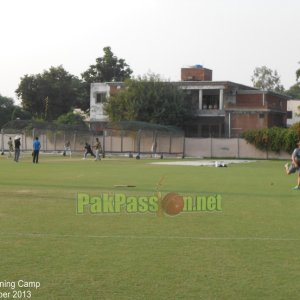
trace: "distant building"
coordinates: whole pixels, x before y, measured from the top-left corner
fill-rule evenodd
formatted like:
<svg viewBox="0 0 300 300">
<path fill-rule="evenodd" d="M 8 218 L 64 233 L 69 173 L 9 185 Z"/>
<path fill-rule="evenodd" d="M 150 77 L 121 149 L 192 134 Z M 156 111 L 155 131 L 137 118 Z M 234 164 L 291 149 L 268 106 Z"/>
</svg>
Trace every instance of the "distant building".
<svg viewBox="0 0 300 300">
<path fill-rule="evenodd" d="M 300 122 L 300 100 L 296 100 L 292 99 L 287 101 L 287 126 L 290 126 L 296 123 Z"/>
<path fill-rule="evenodd" d="M 90 100 L 90 127 L 98 131 L 102 131 L 104 125 L 108 122 L 108 118 L 105 114 L 103 110 L 103 103 L 107 96 L 108 97 L 115 92 L 116 92 L 122 88 L 123 84 L 122 82 L 110 82 L 106 83 L 92 83 L 91 85 Z"/>
<path fill-rule="evenodd" d="M 288 96 L 268 91 L 264 91 L 244 85 L 228 81 L 212 81 L 212 70 L 204 68 L 200 65 L 190 67 L 181 69 L 181 81 L 172 83 L 177 85 L 182 89 L 186 91 L 186 99 L 192 108 L 194 115 L 183 127 L 187 136 L 192 137 L 235 137 L 240 136 L 242 132 L 248 129 L 253 129 L 276 126 L 282 127 L 286 127 L 287 113 L 287 104 Z M 109 83 L 93 83 L 91 86 L 91 111 L 90 115 L 91 123 L 95 123 L 93 126 L 101 127 L 108 119 L 103 112 L 102 103 L 103 97 L 108 96 L 122 88 L 123 83 L 107 82 Z"/>
</svg>

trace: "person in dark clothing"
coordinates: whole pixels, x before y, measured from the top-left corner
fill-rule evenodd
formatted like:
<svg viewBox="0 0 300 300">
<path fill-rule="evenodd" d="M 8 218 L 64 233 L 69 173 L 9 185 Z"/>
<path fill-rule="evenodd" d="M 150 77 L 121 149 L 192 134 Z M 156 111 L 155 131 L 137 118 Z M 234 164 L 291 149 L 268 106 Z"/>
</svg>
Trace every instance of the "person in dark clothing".
<svg viewBox="0 0 300 300">
<path fill-rule="evenodd" d="M 14 144 L 15 152 L 14 161 L 17 162 L 19 161 L 20 151 L 21 144 L 20 140 L 20 136 L 16 136 L 14 139 Z"/>
<path fill-rule="evenodd" d="M 86 159 L 87 155 L 87 154 L 91 154 L 91 156 L 96 157 L 92 150 L 91 146 L 86 141 L 85 146 L 85 151 L 83 159 Z"/>
<path fill-rule="evenodd" d="M 291 164 L 289 166 L 289 163 L 286 163 L 284 167 L 285 167 L 286 174 L 289 175 L 298 172 L 297 181 L 297 185 L 292 189 L 296 190 L 300 190 L 300 141 L 297 142 L 297 146 L 294 150 L 292 154 L 291 160 L 292 160 Z"/>
<path fill-rule="evenodd" d="M 39 140 L 37 136 L 33 142 L 33 163 L 38 163 L 39 156 L 39 152 L 41 147 L 40 141 Z"/>
</svg>

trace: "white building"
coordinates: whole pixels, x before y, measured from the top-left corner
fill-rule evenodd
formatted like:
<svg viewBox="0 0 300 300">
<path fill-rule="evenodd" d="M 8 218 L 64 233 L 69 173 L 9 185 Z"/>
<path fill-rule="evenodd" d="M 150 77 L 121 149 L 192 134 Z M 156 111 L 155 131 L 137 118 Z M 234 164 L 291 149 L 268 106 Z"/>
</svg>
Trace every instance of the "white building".
<svg viewBox="0 0 300 300">
<path fill-rule="evenodd" d="M 288 100 L 287 103 L 287 126 L 290 126 L 295 123 L 300 122 L 300 100 Z"/>
<path fill-rule="evenodd" d="M 93 83 L 91 84 L 90 103 L 90 122 L 106 122 L 108 119 L 103 110 L 103 102 L 105 98 L 109 95 L 110 87 L 105 83 Z"/>
<path fill-rule="evenodd" d="M 103 105 L 105 98 L 122 88 L 123 82 L 110 82 L 108 83 L 91 83 L 90 102 L 90 124 L 91 128 L 97 131 L 101 132 L 106 124 L 109 120 L 107 114 L 106 116 L 104 112 Z"/>
</svg>

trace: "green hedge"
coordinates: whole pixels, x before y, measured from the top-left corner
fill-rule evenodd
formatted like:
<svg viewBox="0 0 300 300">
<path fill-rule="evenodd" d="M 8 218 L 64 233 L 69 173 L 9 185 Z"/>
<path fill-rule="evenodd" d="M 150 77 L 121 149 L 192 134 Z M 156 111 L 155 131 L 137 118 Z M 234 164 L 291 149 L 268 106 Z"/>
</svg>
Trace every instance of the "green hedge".
<svg viewBox="0 0 300 300">
<path fill-rule="evenodd" d="M 292 152 L 300 138 L 300 123 L 298 123 L 289 128 L 282 128 L 276 127 L 245 131 L 241 136 L 249 143 L 255 145 L 257 149 L 264 150 L 268 150 L 272 151 L 277 152 L 281 151 Z"/>
</svg>

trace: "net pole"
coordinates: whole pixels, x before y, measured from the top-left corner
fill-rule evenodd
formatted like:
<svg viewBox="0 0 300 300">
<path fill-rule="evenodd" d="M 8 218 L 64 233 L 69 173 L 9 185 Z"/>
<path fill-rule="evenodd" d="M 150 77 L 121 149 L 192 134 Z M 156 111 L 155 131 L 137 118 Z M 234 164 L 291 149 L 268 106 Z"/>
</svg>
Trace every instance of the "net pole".
<svg viewBox="0 0 300 300">
<path fill-rule="evenodd" d="M 121 153 L 123 153 L 123 142 L 124 132 L 125 131 L 121 130 Z"/>
<path fill-rule="evenodd" d="M 45 136 L 45 141 L 46 147 L 46 151 L 48 151 L 48 136 L 47 132 L 48 132 L 46 129 Z"/>
<path fill-rule="evenodd" d="M 105 139 L 107 131 L 105 129 L 103 132 L 102 147 L 102 155 L 104 159 L 105 157 Z"/>
<path fill-rule="evenodd" d="M 182 154 L 182 158 L 186 157 L 185 156 L 185 151 L 186 145 L 185 140 L 185 136 L 183 136 L 183 141 Z"/>
<path fill-rule="evenodd" d="M 27 140 L 26 131 L 23 132 L 24 136 L 24 140 L 25 150 L 28 150 L 27 145 Z"/>
<path fill-rule="evenodd" d="M 24 134 L 23 136 L 24 132 L 21 132 L 21 144 L 22 148 L 21 148 L 23 152 L 27 150 L 25 147 L 24 138 Z"/>
<path fill-rule="evenodd" d="M 63 142 L 64 140 L 64 145 L 66 145 L 66 133 L 64 130 L 64 135 Z M 73 149 L 75 149 L 75 145 L 73 145 Z"/>
<path fill-rule="evenodd" d="M 138 132 L 137 137 L 137 150 L 139 156 L 140 154 L 140 149 L 141 135 L 141 128 Z"/>
<path fill-rule="evenodd" d="M 110 147 L 111 153 L 114 149 L 113 148 L 113 144 L 112 135 L 110 137 Z"/>
<path fill-rule="evenodd" d="M 56 130 L 54 133 L 54 151 L 56 151 Z"/>
<path fill-rule="evenodd" d="M 1 129 L 1 145 L 2 153 L 4 153 L 4 129 Z"/>
<path fill-rule="evenodd" d="M 75 153 L 76 149 L 76 131 L 74 133 L 73 140 L 73 144 L 74 146 L 73 145 L 74 151 Z"/>
<path fill-rule="evenodd" d="M 158 133 L 156 129 L 154 132 L 153 130 L 153 140 L 151 152 L 152 152 L 151 157 L 153 153 L 154 157 L 156 157 L 157 149 L 157 137 Z"/>
<path fill-rule="evenodd" d="M 172 133 L 170 133 L 169 147 L 169 152 L 171 155 L 172 151 L 171 153 L 172 149 Z"/>
</svg>

